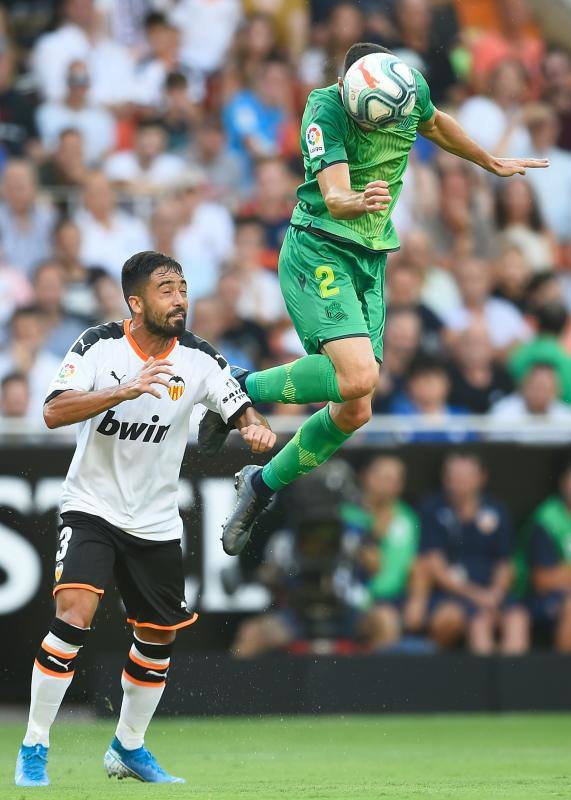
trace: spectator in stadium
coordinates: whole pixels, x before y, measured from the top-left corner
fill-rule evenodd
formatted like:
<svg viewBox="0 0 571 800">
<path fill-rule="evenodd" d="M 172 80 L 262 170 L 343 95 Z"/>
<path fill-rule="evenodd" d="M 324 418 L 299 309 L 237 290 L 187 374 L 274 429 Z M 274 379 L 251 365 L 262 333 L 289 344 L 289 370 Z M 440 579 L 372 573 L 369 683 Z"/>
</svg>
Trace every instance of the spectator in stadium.
<svg viewBox="0 0 571 800">
<path fill-rule="evenodd" d="M 224 340 L 236 348 L 245 353 L 249 361 L 255 364 L 258 369 L 267 366 L 271 356 L 267 330 L 252 319 L 243 319 L 238 312 L 238 306 L 242 290 L 240 276 L 235 272 L 226 272 L 219 279 L 215 293 L 221 304 L 221 311 L 224 324 Z"/>
<path fill-rule="evenodd" d="M 151 216 L 149 228 L 152 241 L 152 250 L 170 255 L 174 253 L 175 245 L 174 243 L 176 235 L 180 227 L 182 210 L 180 203 L 173 198 L 169 198 L 158 202 L 153 211 Z"/>
<path fill-rule="evenodd" d="M 451 347 L 455 347 L 460 333 L 465 330 L 474 322 L 482 321 L 486 327 L 495 351 L 499 356 L 503 355 L 511 348 L 529 338 L 530 332 L 521 313 L 509 303 L 499 298 L 491 296 L 492 280 L 491 265 L 487 262 L 469 258 L 458 263 L 455 273 L 462 301 L 460 305 L 450 308 L 443 319 L 447 328 L 446 337 Z"/>
<path fill-rule="evenodd" d="M 458 120 L 470 137 L 487 150 L 501 156 L 508 152 L 527 153 L 531 150 L 530 136 L 521 121 L 520 110 L 527 98 L 529 90 L 529 76 L 524 66 L 516 60 L 507 59 L 498 64 L 489 77 L 488 96 L 474 96 L 467 100 L 459 110 Z"/>
<path fill-rule="evenodd" d="M 463 408 L 468 412 L 474 414 L 487 414 L 494 404 L 511 393 L 514 388 L 514 383 L 505 367 L 494 360 L 494 350 L 485 324 L 481 320 L 474 322 L 459 335 L 454 352 L 455 357 L 449 369 L 451 388 L 449 401 L 453 407 Z"/>
<path fill-rule="evenodd" d="M 529 618 L 525 608 L 511 600 L 509 595 L 514 575 L 511 563 L 513 526 L 505 508 L 485 492 L 486 474 L 480 459 L 474 454 L 457 451 L 447 457 L 444 463 L 441 492 L 426 499 L 421 506 L 420 560 L 433 588 L 428 619 L 428 633 L 442 648 L 450 648 L 465 636 L 470 652 L 481 655 L 489 655 L 496 651 L 495 634 L 500 631 L 499 651 L 505 654 L 522 654 L 529 647 Z"/>
<path fill-rule="evenodd" d="M 509 245 L 502 248 L 502 252 L 495 263 L 493 281 L 494 287 L 494 296 L 510 303 L 522 313 L 526 313 L 526 296 L 528 284 L 532 278 L 533 271 L 520 248 L 514 245 Z M 546 273 L 535 273 L 536 278 Z"/>
<path fill-rule="evenodd" d="M 421 355 L 414 360 L 408 369 L 405 391 L 394 399 L 389 408 L 390 413 L 415 417 L 436 423 L 442 423 L 442 429 L 420 430 L 401 435 L 405 441 L 428 442 L 458 442 L 473 438 L 473 434 L 465 430 L 446 430 L 448 420 L 453 416 L 466 413 L 465 409 L 452 406 L 449 402 L 450 382 L 445 363 L 436 357 Z"/>
<path fill-rule="evenodd" d="M 138 64 L 135 72 L 137 105 L 144 111 L 156 115 L 164 103 L 166 83 L 169 74 L 176 73 L 185 77 L 187 98 L 195 104 L 204 98 L 205 88 L 202 72 L 192 70 L 181 59 L 179 30 L 163 13 L 151 11 L 144 22 L 148 51 L 143 59 Z"/>
<path fill-rule="evenodd" d="M 0 205 L 0 239 L 4 256 L 9 263 L 22 270 L 29 276 L 38 261 L 49 256 L 51 247 L 51 237 L 55 220 L 53 211 L 49 205 L 40 203 L 38 197 L 36 172 L 32 164 L 26 160 L 12 159 L 7 163 L 2 175 L 1 184 L 2 201 Z"/>
<path fill-rule="evenodd" d="M 0 419 L 10 419 L 25 418 L 29 416 L 30 396 L 30 391 L 28 381 L 25 375 L 17 372 L 13 372 L 4 376 L 0 382 Z"/>
<path fill-rule="evenodd" d="M 519 383 L 535 363 L 550 364 L 557 374 L 561 401 L 571 404 L 571 357 L 565 350 L 560 340 L 567 323 L 567 311 L 561 302 L 553 301 L 538 306 L 532 313 L 536 328 L 535 336 L 529 341 L 521 345 L 510 356 L 508 366 L 515 380 Z"/>
<path fill-rule="evenodd" d="M 169 15 L 170 20 L 179 28 L 182 39 L 181 45 L 182 57 L 189 66 L 209 74 L 213 73 L 222 67 L 236 30 L 243 16 L 241 0 L 219 0 L 215 2 L 208 0 L 179 0 L 172 8 Z"/>
<path fill-rule="evenodd" d="M 457 80 L 452 66 L 450 54 L 457 42 L 458 26 L 454 9 L 451 5 L 441 4 L 436 12 L 429 0 L 401 0 L 393 5 L 393 12 L 398 37 L 387 45 L 408 63 L 416 55 L 414 66 L 419 68 L 430 84 L 432 97 L 436 105 L 445 101 Z"/>
<path fill-rule="evenodd" d="M 236 32 L 228 60 L 223 68 L 223 91 L 224 95 L 240 88 L 250 86 L 254 83 L 259 69 L 265 61 L 278 53 L 278 47 L 276 37 L 276 30 L 271 15 L 265 12 L 256 12 L 249 15 Z"/>
<path fill-rule="evenodd" d="M 252 180 L 253 163 L 257 158 L 279 153 L 291 109 L 292 99 L 292 84 L 289 66 L 285 62 L 272 58 L 259 66 L 253 88 L 244 88 L 234 94 L 223 108 L 222 117 L 223 123 L 228 135 L 230 149 L 238 154 L 242 160 L 247 180 Z"/>
<path fill-rule="evenodd" d="M 500 245 L 514 245 L 518 247 L 534 271 L 540 271 L 553 266 L 555 259 L 555 249 L 553 237 L 544 225 L 537 200 L 532 187 L 524 178 L 516 178 L 497 189 L 496 222 Z"/>
<path fill-rule="evenodd" d="M 227 137 L 223 126 L 219 118 L 213 115 L 208 115 L 197 126 L 195 141 L 188 150 L 188 161 L 200 168 L 203 172 L 207 195 L 213 200 L 223 202 L 225 206 L 235 211 L 241 198 L 241 188 L 243 184 L 243 164 L 238 155 L 228 149 Z"/>
<path fill-rule="evenodd" d="M 184 160 L 178 156 L 165 151 L 167 140 L 166 133 L 160 119 L 142 119 L 138 124 L 133 149 L 113 153 L 104 164 L 104 173 L 112 183 L 129 193 L 136 194 L 158 193 L 175 186 L 186 166 Z"/>
<path fill-rule="evenodd" d="M 32 89 L 25 80 L 19 80 L 16 76 L 16 49 L 5 33 L 0 33 L 2 44 L 0 51 L 0 151 L 3 158 L 9 158 L 29 156 L 34 157 L 38 155 L 39 139 L 35 118 L 34 105 L 35 97 Z"/>
<path fill-rule="evenodd" d="M 534 513 L 531 522 L 531 530 L 528 548 L 528 556 L 534 595 L 532 599 L 532 608 L 535 621 L 541 623 L 547 622 L 553 629 L 555 647 L 560 652 L 571 653 L 571 462 L 564 467 L 559 479 L 558 492 L 541 503 Z"/>
<path fill-rule="evenodd" d="M 63 269 L 65 288 L 62 303 L 66 312 L 70 314 L 94 316 L 96 306 L 91 279 L 91 272 L 83 263 L 80 256 L 81 250 L 81 236 L 79 228 L 72 218 L 63 216 L 59 221 L 54 230 L 53 245 L 53 256 Z"/>
<path fill-rule="evenodd" d="M 373 399 L 373 408 L 375 413 L 388 413 L 394 401 L 398 398 L 402 398 L 405 388 L 406 379 L 410 366 L 421 347 L 421 322 L 419 316 L 413 309 L 408 308 L 390 309 L 387 316 L 384 339 L 383 366 L 380 370 L 376 393 Z"/>
<path fill-rule="evenodd" d="M 425 230 L 418 228 L 409 231 L 402 240 L 402 246 L 398 257 L 412 268 L 418 269 L 422 275 L 423 279 L 421 299 L 437 316 L 443 319 L 444 313 L 452 306 L 458 305 L 461 301 L 460 295 L 454 278 L 447 269 L 443 269 L 435 253 L 431 238 Z"/>
<path fill-rule="evenodd" d="M 498 401 L 491 409 L 492 421 L 500 423 L 499 432 L 492 435 L 494 439 L 524 442 L 560 442 L 571 441 L 571 407 L 558 399 L 561 392 L 557 373 L 552 364 L 537 362 L 531 366 L 522 379 L 518 391 Z M 500 432 L 502 420 L 519 427 L 515 430 L 504 433 Z M 548 423 L 558 423 L 558 429 L 554 431 L 544 430 L 541 426 Z M 534 429 L 530 430 L 530 417 L 535 417 Z M 566 429 L 570 431 L 567 435 L 562 429 Z"/>
<path fill-rule="evenodd" d="M 96 324 L 98 324 L 125 319 L 129 317 L 129 311 L 124 298 L 120 284 L 117 280 L 104 270 L 99 269 L 93 271 L 92 282 L 96 303 Z"/>
<path fill-rule="evenodd" d="M 266 0 L 243 0 L 244 11 L 249 17 L 253 14 L 265 13 L 269 16 L 276 34 L 278 48 L 286 53 L 291 63 L 295 64 L 303 51 L 307 47 L 311 32 L 310 28 L 309 7 L 310 3 L 306 0 Z"/>
<path fill-rule="evenodd" d="M 234 252 L 227 265 L 230 269 L 235 271 L 240 280 L 241 290 L 237 308 L 239 316 L 245 319 L 251 319 L 262 325 L 272 325 L 287 317 L 287 313 L 276 274 L 265 268 L 263 259 L 264 247 L 264 229 L 257 217 L 246 217 L 238 220 L 236 230 Z"/>
<path fill-rule="evenodd" d="M 99 265 L 109 271 L 111 275 L 119 278 L 122 264 L 135 252 L 139 252 L 150 248 L 150 238 L 146 227 L 140 220 L 124 211 L 117 208 L 117 199 L 116 194 L 107 177 L 101 172 L 91 172 L 85 181 L 83 193 L 83 206 L 78 212 L 75 218 L 81 237 L 81 260 L 86 266 Z"/>
<path fill-rule="evenodd" d="M 38 172 L 40 184 L 47 189 L 76 189 L 82 186 L 89 171 L 84 158 L 82 134 L 78 130 L 71 128 L 66 128 L 60 132 L 55 150 L 40 166 Z"/>
<path fill-rule="evenodd" d="M 164 85 L 164 94 L 162 106 L 159 111 L 161 120 L 167 138 L 166 151 L 174 153 L 183 157 L 189 143 L 195 137 L 195 130 L 202 117 L 202 107 L 190 99 L 188 86 L 189 82 L 186 76 L 180 72 L 171 72 L 167 75 Z"/>
<path fill-rule="evenodd" d="M 367 466 L 362 475 L 363 503 L 371 517 L 371 529 L 360 546 L 358 560 L 366 578 L 368 595 L 371 606 L 360 623 L 361 632 L 373 650 L 396 644 L 402 635 L 402 606 L 405 599 L 412 566 L 416 557 L 419 535 L 419 523 L 417 515 L 401 498 L 405 487 L 406 475 L 405 465 L 400 459 L 392 456 L 381 456 L 376 458 Z"/>
<path fill-rule="evenodd" d="M 231 256 L 234 242 L 234 224 L 231 215 L 222 204 L 209 200 L 205 185 L 204 175 L 197 168 L 184 172 L 179 178 L 181 213 L 181 226 L 174 240 L 175 256 L 180 263 L 184 264 L 189 293 L 189 299 L 191 303 L 197 298 L 213 292 L 224 261 Z"/>
<path fill-rule="evenodd" d="M 9 337 L 6 345 L 0 352 L 0 380 L 9 373 L 18 372 L 26 376 L 30 386 L 30 415 L 36 420 L 41 421 L 46 388 L 60 366 L 60 359 L 51 353 L 45 346 L 45 335 L 46 331 L 43 312 L 35 305 L 19 307 L 12 315 L 9 326 Z"/>
<path fill-rule="evenodd" d="M 66 286 L 64 268 L 56 259 L 48 259 L 37 266 L 33 278 L 33 284 L 36 305 L 43 312 L 44 328 L 44 345 L 49 352 L 62 359 L 68 350 L 70 341 L 76 340 L 89 325 L 90 321 L 87 317 L 66 313 L 64 306 L 64 299 Z"/>
<path fill-rule="evenodd" d="M 61 0 L 59 22 L 55 29 L 41 35 L 36 42 L 31 54 L 31 64 L 35 80 L 44 99 L 59 102 L 64 98 L 66 91 L 66 76 L 70 63 L 81 60 L 87 64 L 91 82 L 90 98 L 93 103 L 117 107 L 122 106 L 133 99 L 134 73 L 133 61 L 127 49 L 104 35 L 102 21 L 97 11 L 95 0 Z"/>
<path fill-rule="evenodd" d="M 242 206 L 239 211 L 239 216 L 251 217 L 255 216 L 263 227 L 265 247 L 264 264 L 269 267 L 277 270 L 279 251 L 284 238 L 295 202 L 295 192 L 292 175 L 283 159 L 278 157 L 266 157 L 258 160 L 255 167 L 255 185 L 253 197 Z"/>
<path fill-rule="evenodd" d="M 10 318 L 17 307 L 29 304 L 33 301 L 33 289 L 27 277 L 21 270 L 14 267 L 3 261 L 0 261 L 0 346 L 4 343 L 7 332 L 6 326 Z"/>
<path fill-rule="evenodd" d="M 249 359 L 247 354 L 224 337 L 225 325 L 223 304 L 216 295 L 201 297 L 193 304 L 192 319 L 192 329 L 194 333 L 209 342 L 229 363 L 237 364 L 246 369 L 251 370 L 255 368 L 255 364 Z"/>
<path fill-rule="evenodd" d="M 538 103 L 526 109 L 525 116 L 532 143 L 531 157 L 549 158 L 550 168 L 539 175 L 537 171 L 530 171 L 527 176 L 527 180 L 534 190 L 538 205 L 547 226 L 560 241 L 567 242 L 571 239 L 571 154 L 557 146 L 560 132 L 560 126 L 555 109 L 546 103 Z"/>
<path fill-rule="evenodd" d="M 477 177 L 469 165 L 465 164 L 450 163 L 446 157 L 442 160 L 446 167 L 441 172 L 440 181 L 439 204 L 437 209 L 427 221 L 426 227 L 432 239 L 438 263 L 452 269 L 457 261 L 468 256 L 474 256 L 481 259 L 488 259 L 495 255 L 494 240 L 494 230 L 491 219 L 485 211 L 485 198 L 481 197 L 482 191 L 476 183 Z"/>
<path fill-rule="evenodd" d="M 347 0 L 336 3 L 329 3 L 327 7 L 328 12 L 325 27 L 325 41 L 320 45 L 307 49 L 302 55 L 299 62 L 298 73 L 306 93 L 315 88 L 334 83 L 343 72 L 343 65 L 345 54 L 351 45 L 358 41 L 363 41 L 365 34 L 365 16 L 359 5 L 351 0 Z"/>
<path fill-rule="evenodd" d="M 112 115 L 104 107 L 93 105 L 89 99 L 90 78 L 86 63 L 79 61 L 72 61 L 68 68 L 66 78 L 66 95 L 62 101 L 46 101 L 37 109 L 37 123 L 44 148 L 50 153 L 55 152 L 61 133 L 69 129 L 76 130 L 82 135 L 84 161 L 90 166 L 96 166 L 115 146 L 116 134 L 116 122 Z"/>
<path fill-rule="evenodd" d="M 422 273 L 416 268 L 411 266 L 403 259 L 392 265 L 387 272 L 387 291 L 391 309 L 409 308 L 414 310 L 418 316 L 421 323 L 423 352 L 437 354 L 442 348 L 440 335 L 443 328 L 443 324 L 440 318 L 423 302 L 421 297 L 423 278 Z"/>
<path fill-rule="evenodd" d="M 543 64 L 544 98 L 556 111 L 560 127 L 558 142 L 559 147 L 567 151 L 571 150 L 571 57 L 566 50 L 555 49 L 546 55 Z"/>
</svg>

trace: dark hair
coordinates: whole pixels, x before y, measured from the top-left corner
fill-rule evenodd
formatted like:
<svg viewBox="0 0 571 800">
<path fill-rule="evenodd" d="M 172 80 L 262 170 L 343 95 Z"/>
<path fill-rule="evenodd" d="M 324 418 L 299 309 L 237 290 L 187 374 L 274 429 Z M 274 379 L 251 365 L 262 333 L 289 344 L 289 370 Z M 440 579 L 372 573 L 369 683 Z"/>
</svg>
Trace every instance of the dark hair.
<svg viewBox="0 0 571 800">
<path fill-rule="evenodd" d="M 384 47 L 370 42 L 359 42 L 352 45 L 347 52 L 344 59 L 343 72 L 344 77 L 348 70 L 357 60 L 364 56 L 373 53 L 383 53 L 392 55 L 393 52 Z"/>
<path fill-rule="evenodd" d="M 567 311 L 563 303 L 557 302 L 552 302 L 539 306 L 534 310 L 533 315 L 537 322 L 539 332 L 559 336 L 563 331 L 567 323 L 568 316 Z"/>
<path fill-rule="evenodd" d="M 448 373 L 445 362 L 441 359 L 437 357 L 423 354 L 416 357 L 412 362 L 409 368 L 407 376 L 407 381 L 430 374 L 438 373 L 448 377 Z"/>
<path fill-rule="evenodd" d="M 545 270 L 547 271 L 537 273 L 532 276 L 527 283 L 525 289 L 526 294 L 535 293 L 538 289 L 542 288 L 547 284 L 557 280 L 556 273 L 550 270 Z"/>
<path fill-rule="evenodd" d="M 496 224 L 499 230 L 503 230 L 508 225 L 506 202 L 506 195 L 510 183 L 506 183 L 498 189 L 495 199 L 495 210 Z M 536 195 L 533 189 L 529 183 L 522 181 L 528 191 L 531 202 L 529 221 L 530 228 L 535 231 L 540 232 L 544 230 L 544 225 Z"/>
<path fill-rule="evenodd" d="M 147 14 L 144 19 L 144 29 L 148 31 L 150 29 L 154 27 L 172 27 L 170 23 L 165 14 L 156 11 L 152 11 Z"/>
<path fill-rule="evenodd" d="M 183 271 L 181 265 L 175 259 L 157 251 L 142 251 L 131 256 L 124 264 L 122 268 L 121 281 L 123 293 L 125 300 L 128 305 L 128 298 L 133 295 L 139 294 L 144 286 L 148 281 L 152 273 L 157 269 L 162 267 L 167 271 L 177 272 L 175 273 L 182 275 Z"/>
<path fill-rule="evenodd" d="M 164 85 L 165 90 L 178 89 L 186 89 L 188 85 L 188 79 L 182 72 L 174 71 L 173 72 L 169 72 L 165 80 Z"/>
<path fill-rule="evenodd" d="M 162 119 L 158 117 L 153 117 L 149 118 L 144 118 L 139 120 L 136 127 L 138 132 L 148 129 L 155 128 L 159 128 L 163 131 L 165 131 L 165 127 L 164 123 Z"/>
<path fill-rule="evenodd" d="M 5 375 L 0 382 L 0 386 L 3 392 L 7 385 L 11 382 L 24 382 L 29 387 L 28 377 L 23 373 L 14 371 Z"/>
<path fill-rule="evenodd" d="M 453 460 L 468 460 L 478 465 L 481 471 L 485 472 L 485 465 L 481 455 L 473 450 L 460 448 L 453 448 L 455 449 L 446 454 L 441 465 L 444 467 Z"/>
</svg>

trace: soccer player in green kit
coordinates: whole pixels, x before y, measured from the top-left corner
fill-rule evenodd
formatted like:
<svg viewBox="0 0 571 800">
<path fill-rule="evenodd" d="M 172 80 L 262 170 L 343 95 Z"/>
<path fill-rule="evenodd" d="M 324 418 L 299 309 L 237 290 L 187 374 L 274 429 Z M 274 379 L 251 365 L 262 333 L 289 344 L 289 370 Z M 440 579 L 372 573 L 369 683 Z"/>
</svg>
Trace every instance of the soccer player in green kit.
<svg viewBox="0 0 571 800">
<path fill-rule="evenodd" d="M 249 538 L 255 517 L 269 504 L 272 494 L 324 462 L 372 416 L 371 403 L 382 358 L 382 338 L 385 319 L 384 276 L 387 254 L 400 246 L 390 215 L 399 197 L 410 151 L 418 132 L 437 145 L 501 177 L 524 174 L 527 168 L 548 167 L 546 160 L 495 158 L 474 142 L 451 116 L 434 108 L 427 83 L 420 73 L 413 69 L 418 91 L 414 110 L 403 122 L 367 131 L 347 114 L 341 96 L 343 82 L 310 92 L 301 124 L 301 144 L 306 174 L 279 257 L 279 279 L 288 311 L 308 355 L 292 363 L 250 374 L 236 368 L 233 373 L 254 402 L 311 403 L 330 401 L 304 423 L 294 436 L 263 468 L 248 464 L 236 477 L 237 502 L 223 529 L 223 547 L 228 554 L 239 554 Z M 198 443 L 208 452 L 217 451 L 227 435 L 220 418 L 208 411 L 201 424 Z M 390 53 L 385 48 L 369 43 L 356 43 L 345 55 L 344 74 L 355 61 L 370 53 Z"/>
</svg>

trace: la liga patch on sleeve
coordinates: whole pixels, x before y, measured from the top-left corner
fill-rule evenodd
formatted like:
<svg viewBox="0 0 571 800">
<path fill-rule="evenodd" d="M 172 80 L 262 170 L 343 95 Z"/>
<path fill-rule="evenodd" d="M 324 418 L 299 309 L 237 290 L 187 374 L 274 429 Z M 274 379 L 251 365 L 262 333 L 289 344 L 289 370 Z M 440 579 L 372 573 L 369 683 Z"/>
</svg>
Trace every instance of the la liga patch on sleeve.
<svg viewBox="0 0 571 800">
<path fill-rule="evenodd" d="M 315 123 L 311 123 L 306 130 L 306 141 L 308 148 L 308 153 L 310 158 L 323 155 L 325 152 L 325 147 L 323 133 L 321 127 Z"/>
</svg>

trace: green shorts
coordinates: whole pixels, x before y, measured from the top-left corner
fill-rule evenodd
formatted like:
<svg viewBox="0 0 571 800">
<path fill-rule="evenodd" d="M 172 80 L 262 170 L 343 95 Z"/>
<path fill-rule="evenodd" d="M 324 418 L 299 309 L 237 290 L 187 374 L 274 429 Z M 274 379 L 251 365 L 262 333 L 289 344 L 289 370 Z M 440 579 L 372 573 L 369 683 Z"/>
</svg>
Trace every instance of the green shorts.
<svg viewBox="0 0 571 800">
<path fill-rule="evenodd" d="M 279 258 L 279 276 L 281 288 L 289 314 L 305 349 L 308 354 L 319 353 L 323 345 L 330 341 L 359 336 L 369 336 L 377 360 L 382 361 L 383 347 L 382 339 L 385 321 L 384 278 L 387 255 L 385 252 L 374 253 L 349 242 L 337 241 L 290 226 L 284 239 Z"/>
</svg>

